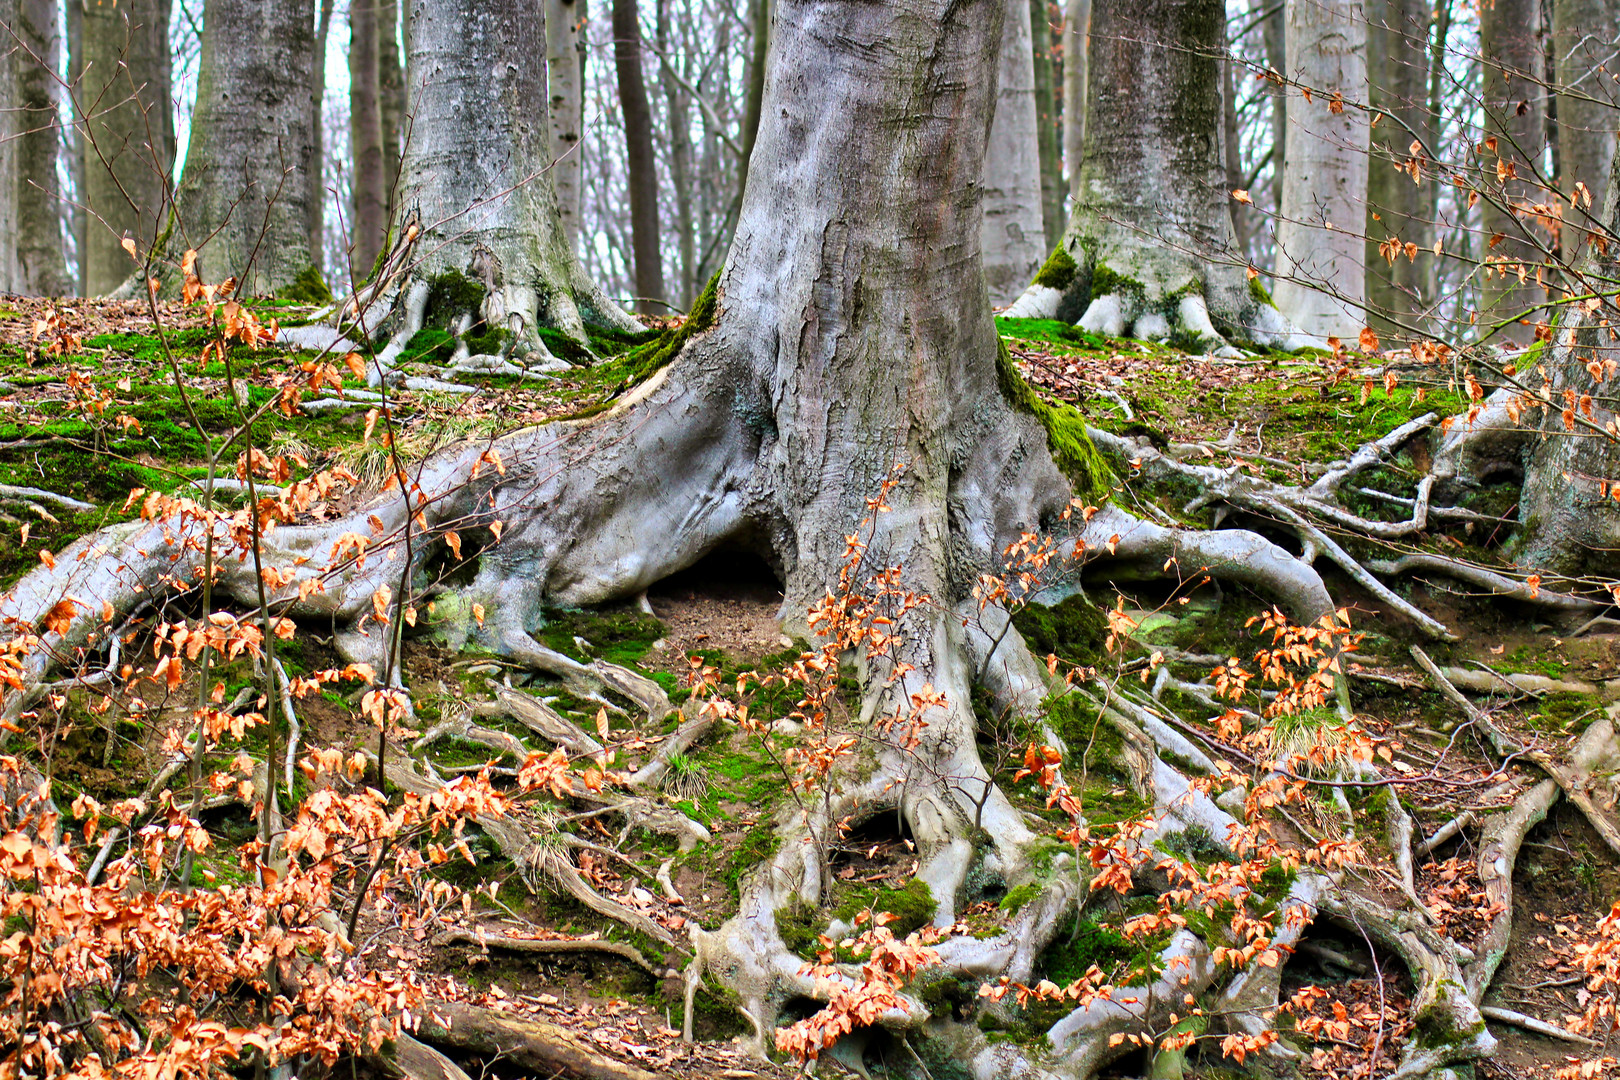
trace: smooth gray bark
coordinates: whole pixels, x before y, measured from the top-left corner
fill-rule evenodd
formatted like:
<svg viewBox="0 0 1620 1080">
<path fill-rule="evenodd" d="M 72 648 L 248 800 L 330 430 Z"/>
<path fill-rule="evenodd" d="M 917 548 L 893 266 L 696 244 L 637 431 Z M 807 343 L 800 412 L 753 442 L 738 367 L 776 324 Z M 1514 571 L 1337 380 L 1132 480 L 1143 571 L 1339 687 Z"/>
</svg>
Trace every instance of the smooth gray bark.
<svg viewBox="0 0 1620 1080">
<path fill-rule="evenodd" d="M 1483 62 L 1483 103 L 1487 138 L 1497 139 L 1497 154 L 1482 157 L 1487 198 L 1483 200 L 1483 235 L 1478 257 L 1499 267 L 1483 281 L 1478 325 L 1481 333 L 1497 330 L 1494 340 L 1526 344 L 1532 341 L 1545 296 L 1535 282 L 1538 267 L 1544 263 L 1548 241 L 1529 220 L 1516 215 L 1509 207 L 1543 201 L 1546 193 L 1535 180 L 1547 141 L 1547 95 L 1541 0 L 1501 0 L 1481 12 L 1481 51 Z M 1499 183 L 1494 168 L 1497 156 L 1512 175 Z M 1526 267 L 1526 284 L 1520 284 L 1517 267 Z"/>
<path fill-rule="evenodd" d="M 401 60 L 401 0 L 379 0 L 379 78 L 384 174 L 388 200 L 388 217 L 392 220 L 397 210 L 398 186 L 403 134 L 407 107 L 404 71 Z"/>
<path fill-rule="evenodd" d="M 1361 0 L 1287 0 L 1286 13 L 1288 76 L 1304 85 L 1288 87 L 1286 105 L 1287 125 L 1283 193 L 1277 230 L 1277 283 L 1272 295 L 1281 312 L 1308 334 L 1354 342 L 1365 323 L 1365 246 L 1361 236 L 1366 217 L 1368 116 L 1353 104 L 1367 99 L 1366 18 Z"/>
<path fill-rule="evenodd" d="M 407 82 L 412 87 L 414 114 L 403 160 L 397 237 L 405 214 L 418 213 L 423 234 L 417 242 L 415 268 L 401 278 L 377 283 L 377 295 L 389 302 L 363 304 L 363 333 L 390 333 L 400 346 L 420 326 L 429 278 L 452 269 L 477 281 L 487 289 L 480 311 L 466 313 L 514 334 L 520 350 L 544 351 L 535 330 L 541 325 L 553 326 L 583 342 L 587 323 L 635 331 L 641 327 L 590 281 L 565 237 L 549 168 L 552 161 L 549 121 L 538 104 L 547 101 L 545 30 L 527 0 L 413 0 Z"/>
<path fill-rule="evenodd" d="M 1065 190 L 1061 141 L 1063 133 L 1061 79 L 1054 76 L 1054 67 L 1061 68 L 1061 52 L 1055 54 L 1054 33 L 1048 0 L 1029 0 L 1038 147 L 1040 166 L 1043 234 L 1041 246 L 1043 253 L 1057 243 L 1066 223 L 1062 208 Z"/>
<path fill-rule="evenodd" d="M 1064 167 L 1068 183 L 1068 194 L 1073 200 L 1078 189 L 1079 169 L 1084 153 L 1088 59 L 1088 41 L 1092 0 L 1066 0 L 1063 28 L 1063 145 Z"/>
<path fill-rule="evenodd" d="M 1609 365 L 1620 362 L 1620 347 L 1613 330 L 1613 318 L 1602 308 L 1591 312 L 1581 303 L 1561 308 L 1554 346 L 1544 362 L 1525 376 L 1535 379 L 1545 367 L 1552 406 L 1539 412 L 1539 438 L 1533 438 L 1528 449 L 1520 513 L 1525 535 L 1517 555 L 1521 563 L 1538 572 L 1571 576 L 1594 575 L 1605 583 L 1615 578 L 1615 552 L 1620 546 L 1620 464 L 1620 383 Z M 1596 290 L 1620 276 L 1620 246 L 1612 242 L 1588 247 L 1580 265 L 1583 288 Z M 1611 236 L 1620 235 L 1620 154 L 1616 154 L 1611 165 L 1608 190 L 1599 221 Z M 1571 426 L 1574 418 L 1590 422 L 1608 434 Z M 1597 376 L 1587 365 L 1598 364 Z"/>
<path fill-rule="evenodd" d="M 143 255 L 151 249 L 170 210 L 170 182 L 175 152 L 170 88 L 169 3 L 165 0 L 129 0 L 119 3 L 82 6 L 82 77 L 74 92 L 74 112 L 83 151 L 83 187 L 80 195 L 87 208 L 80 252 L 82 287 L 86 295 L 98 296 L 119 288 L 136 268 L 120 241 L 126 236 L 134 239 Z"/>
<path fill-rule="evenodd" d="M 16 277 L 12 291 L 34 295 L 61 296 L 72 292 L 63 251 L 59 188 L 57 167 L 61 142 L 58 115 L 59 96 L 56 72 L 62 49 L 61 18 L 55 0 L 20 0 L 12 26 L 17 40 L 3 44 L 18 47 L 13 59 L 16 109 L 13 121 L 19 132 L 15 154 L 15 209 Z"/>
<path fill-rule="evenodd" d="M 205 7 L 196 109 L 178 201 L 178 220 L 169 245 L 178 250 L 196 248 L 203 280 L 216 282 L 236 277 L 240 295 L 273 294 L 318 266 L 309 231 L 310 170 L 317 169 L 310 89 L 313 77 L 315 22 L 314 0 L 208 0 Z"/>
<path fill-rule="evenodd" d="M 1224 6 L 1217 0 L 1094 0 L 1090 19 L 1086 142 L 1066 235 L 1059 249 L 1007 314 L 1027 317 L 1062 318 L 1099 333 L 1161 339 L 1173 336 L 1185 347 L 1209 351 L 1222 347 L 1221 332 L 1262 342 L 1293 342 L 1296 336 L 1275 310 L 1252 295 L 1245 276 L 1246 259 L 1234 247 L 1221 149 L 1222 100 L 1220 46 L 1224 39 Z"/>
<path fill-rule="evenodd" d="M 652 117 L 643 72 L 638 0 L 612 0 L 612 24 L 614 39 L 614 56 L 625 139 L 631 226 L 631 241 L 637 310 L 663 312 L 666 294 L 662 260 L 662 235 L 658 197 L 657 163 L 653 145 Z"/>
<path fill-rule="evenodd" d="M 1427 102 L 1429 87 L 1429 4 L 1424 0 L 1367 0 L 1368 42 L 1370 103 L 1381 115 L 1370 135 L 1366 263 L 1369 325 L 1398 341 L 1423 334 L 1422 314 L 1434 298 L 1433 222 L 1430 213 L 1435 179 L 1422 146 L 1434 151 Z M 1420 164 L 1419 178 L 1415 180 L 1407 165 L 1416 159 Z M 1415 244 L 1419 252 L 1414 260 L 1405 253 L 1405 244 Z M 1413 155 L 1412 143 L 1420 143 L 1420 153 Z"/>
<path fill-rule="evenodd" d="M 353 169 L 351 174 L 350 255 L 356 280 L 368 278 L 386 239 L 388 202 L 382 118 L 379 56 L 381 37 L 378 0 L 351 0 L 349 11 L 350 134 Z"/>
<path fill-rule="evenodd" d="M 1028 0 L 1006 0 L 999 58 L 998 89 L 985 159 L 982 246 L 985 277 L 993 304 L 1005 304 L 1021 292 L 1043 260 L 1046 250 L 1042 212 L 1042 191 L 1029 5 Z"/>
<path fill-rule="evenodd" d="M 690 134 L 690 100 L 673 67 L 675 52 L 672 41 L 673 28 L 669 0 L 656 0 L 658 45 L 663 61 L 660 66 L 660 82 L 665 98 L 670 179 L 675 201 L 674 227 L 677 237 L 678 272 L 676 290 L 669 300 L 682 311 L 690 306 L 702 284 L 698 279 L 693 200 L 693 149 Z"/>
<path fill-rule="evenodd" d="M 1274 213 L 1282 205 L 1283 183 L 1286 167 L 1286 143 L 1287 131 L 1286 90 L 1274 83 L 1268 83 L 1271 113 L 1271 207 Z M 1276 0 L 1269 15 L 1263 20 L 1262 31 L 1267 62 L 1271 70 L 1285 77 L 1288 71 L 1286 3 L 1281 0 Z"/>
<path fill-rule="evenodd" d="M 1577 183 L 1583 183 L 1591 193 L 1592 205 L 1588 209 L 1583 195 L 1565 217 L 1562 256 L 1574 262 L 1589 241 L 1591 227 L 1605 203 L 1609 179 L 1607 165 L 1615 157 L 1617 116 L 1620 111 L 1620 89 L 1611 77 L 1620 66 L 1620 18 L 1611 4 L 1601 0 L 1552 0 L 1552 43 L 1557 96 L 1557 132 L 1559 147 L 1558 191 L 1567 198 L 1574 196 Z"/>
<path fill-rule="evenodd" d="M 16 130 L 18 124 L 15 112 L 9 109 L 0 109 L 0 238 L 13 238 L 16 234 L 17 141 Z M 0 240 L 0 293 L 14 292 L 17 273 L 16 244 L 8 239 Z M 10 86 L 14 77 L 14 54 L 12 49 L 0 47 L 0 86 Z M 17 14 L 15 0 L 0 3 L 0 17 L 8 27 L 15 23 Z"/>
<path fill-rule="evenodd" d="M 325 233 L 325 182 L 324 97 L 326 86 L 325 69 L 335 0 L 319 0 L 319 14 L 314 44 L 314 59 L 311 66 L 310 94 L 312 153 L 313 164 L 306 175 L 308 190 L 307 214 L 310 247 L 319 265 L 324 262 Z"/>
<path fill-rule="evenodd" d="M 573 0 L 545 0 L 547 74 L 549 87 L 548 108 L 553 185 L 556 190 L 563 229 L 571 250 L 578 251 L 582 208 L 582 154 L 579 145 L 582 135 L 584 89 L 583 70 L 583 5 Z"/>
</svg>

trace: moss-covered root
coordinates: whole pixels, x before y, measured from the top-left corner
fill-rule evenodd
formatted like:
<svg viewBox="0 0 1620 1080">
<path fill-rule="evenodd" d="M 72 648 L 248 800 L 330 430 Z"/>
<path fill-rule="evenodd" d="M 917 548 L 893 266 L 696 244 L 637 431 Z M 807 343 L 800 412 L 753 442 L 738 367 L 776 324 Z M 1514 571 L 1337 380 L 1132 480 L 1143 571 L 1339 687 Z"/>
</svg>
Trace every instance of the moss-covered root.
<svg viewBox="0 0 1620 1080">
<path fill-rule="evenodd" d="M 1004 317 L 1044 319 L 1058 318 L 1064 306 L 1065 297 L 1078 286 L 1084 285 L 1080 280 L 1080 267 L 1064 243 L 1060 243 L 1052 252 L 1027 288 L 1003 313 Z"/>
</svg>

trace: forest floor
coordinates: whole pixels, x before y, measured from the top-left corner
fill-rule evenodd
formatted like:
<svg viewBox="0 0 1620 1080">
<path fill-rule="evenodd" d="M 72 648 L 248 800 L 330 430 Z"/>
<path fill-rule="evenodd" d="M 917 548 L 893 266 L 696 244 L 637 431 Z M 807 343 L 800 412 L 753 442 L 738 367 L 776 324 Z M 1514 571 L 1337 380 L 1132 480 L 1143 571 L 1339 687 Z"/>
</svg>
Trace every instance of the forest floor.
<svg viewBox="0 0 1620 1080">
<path fill-rule="evenodd" d="M 209 331 L 197 309 L 166 308 L 161 338 L 143 305 L 0 299 L 0 484 L 41 489 L 92 505 L 78 510 L 26 494 L 0 496 L 0 586 L 91 529 L 125 518 L 131 489 L 175 491 L 206 476 L 203 448 L 186 410 L 215 438 L 233 429 L 240 415 L 228 382 L 243 383 L 250 407 L 274 398 L 278 381 L 307 381 L 311 355 L 270 345 L 198 364 Z M 1293 482 L 1425 412 L 1464 412 L 1463 370 L 1393 358 L 1271 355 L 1226 362 L 1137 341 L 1097 339 L 1059 323 L 1003 320 L 1000 330 L 1024 375 L 1050 397 L 1074 403 L 1094 426 L 1169 443 L 1200 443 L 1206 460 Z M 707 989 L 697 996 L 695 1045 L 681 1043 L 683 948 L 669 949 L 544 888 L 535 890 L 488 844 L 475 865 L 444 870 L 451 883 L 483 890 L 473 905 L 407 932 L 378 915 L 361 922 L 377 963 L 416 969 L 440 995 L 537 1015 L 588 1033 L 605 1050 L 658 1072 L 733 1078 L 786 1074 L 788 1067 L 746 1058 L 732 1040 L 747 1023 Z M 1463 718 L 1417 671 L 1406 650 L 1418 642 L 1445 667 L 1541 675 L 1570 685 L 1546 693 L 1486 692 L 1475 699 L 1510 734 L 1558 754 L 1620 698 L 1620 637 L 1597 632 L 1578 637 L 1546 615 L 1436 581 L 1409 580 L 1402 594 L 1458 631 L 1457 643 L 1432 643 L 1347 581 L 1329 575 L 1330 590 L 1363 635 L 1350 689 L 1358 724 L 1394 749 L 1396 771 L 1453 779 L 1489 773 L 1488 757 L 1471 733 L 1454 739 Z M 771 852 L 773 813 L 790 795 L 779 760 L 757 739 L 726 725 L 672 766 L 663 797 L 709 830 L 713 840 L 681 853 L 670 840 L 589 820 L 590 836 L 622 857 L 579 855 L 579 870 L 599 892 L 648 915 L 683 943 L 689 922 L 713 929 L 737 909 L 739 877 Z M 764 562 L 743 552 L 720 552 L 649 590 L 645 607 L 555 612 L 537 637 L 582 661 L 599 657 L 646 672 L 680 705 L 694 656 L 732 681 L 741 671 L 779 668 L 806 647 L 781 633 L 779 587 Z M 1620 897 L 1620 865 L 1580 814 L 1562 803 L 1531 833 L 1517 869 L 1514 940 L 1488 1001 L 1560 1025 L 1585 1006 L 1571 948 Z M 143 718 L 122 706 L 95 716 L 88 691 L 70 690 L 36 721 L 39 738 L 0 749 L 37 757 L 62 806 L 84 791 L 105 803 L 140 792 L 161 759 L 160 734 L 188 712 L 197 689 L 139 681 Z M 1152 648 L 1247 656 L 1263 643 L 1248 623 L 1267 602 L 1232 586 L 1178 591 L 1096 576 L 1084 581 L 1086 598 L 1127 612 L 1139 624 L 1124 650 L 1103 656 L 1095 621 L 1024 612 L 1020 626 L 1051 631 L 1036 650 L 1121 668 Z M 1322 931 L 1289 961 L 1284 991 L 1321 984 L 1345 1007 L 1342 1026 L 1292 1038 L 1315 1076 L 1392 1070 L 1408 1031 L 1409 981 L 1395 959 L 1341 933 Z M 600 363 L 543 381 L 462 376 L 475 393 L 401 392 L 390 395 L 400 448 L 412 456 L 588 408 L 614 394 L 628 376 L 624 341 L 595 341 Z M 599 730 L 597 706 L 484 654 L 451 652 L 428 615 L 407 642 L 404 670 L 423 730 L 508 686 L 532 693 L 588 730 Z M 897 828 L 871 822 L 844 838 L 830 902 L 780 929 L 808 959 L 829 922 L 870 906 L 917 926 L 914 854 Z M 272 412 L 254 427 L 254 445 L 302 458 L 311 469 L 343 464 L 375 492 L 386 460 L 361 403 L 302 416 Z M 1477 830 L 1466 829 L 1418 863 L 1418 893 L 1462 941 L 1488 921 L 1472 866 Z M 1408 546 L 1498 563 L 1515 530 L 1517 487 L 1507 475 L 1464 503 L 1499 523 L 1437 526 Z M 1043 960 L 1039 974 L 1060 983 L 1094 964 L 1124 973 L 1136 952 L 1118 936 L 1106 904 L 1093 904 Z M 1466 811 L 1486 816 L 1542 777 L 1515 765 L 1494 785 L 1462 799 L 1445 783 L 1402 785 L 1399 795 L 1425 837 Z M 1547 1075 L 1601 1052 L 1492 1024 L 1502 1048 L 1478 1070 L 1485 1078 Z M 370 731 L 350 696 L 331 690 L 300 705 L 305 745 L 353 746 Z M 1349 825 L 1326 810 L 1304 824 L 1327 835 L 1353 830 L 1379 858 L 1348 871 L 1368 893 L 1401 901 L 1381 828 L 1359 813 Z M 641 949 L 650 972 L 609 954 L 540 955 L 453 939 L 455 929 L 514 939 L 601 938 Z M 609 713 L 601 719 L 618 768 L 634 768 L 677 724 Z M 1134 483 L 1122 461 L 1120 505 L 1161 520 L 1211 527 L 1211 511 L 1186 514 L 1187 493 Z M 1092 820 L 1115 820 L 1141 810 L 1118 772 L 1099 759 L 1084 777 Z M 1368 478 L 1368 486 L 1403 498 L 1427 467 L 1428 437 L 1422 434 Z M 223 842 L 210 869 L 222 881 L 237 873 L 228 852 L 253 831 L 245 808 L 226 804 L 205 821 Z M 282 648 L 291 674 L 332 665 L 329 628 L 310 626 Z M 487 745 L 448 738 L 424 751 L 443 777 L 498 759 Z M 1015 786 L 1016 752 L 998 778 L 1041 831 L 1055 832 L 1062 822 L 1028 781 Z M 959 932 L 987 934 L 1017 911 L 1016 896 L 985 895 L 964 910 Z M 749 704 L 767 722 L 789 717 L 796 701 L 792 685 L 756 692 Z M 220 668 L 228 696 L 254 679 L 246 660 Z M 980 740 L 1016 743 L 1022 734 L 986 714 Z M 1231 1066 L 1213 1053 L 1189 1062 L 1193 1075 L 1227 1076 Z M 1171 691 L 1162 704 L 1200 723 L 1208 711 Z M 909 1076 L 912 1064 L 873 1052 L 865 1067 Z M 1409 512 L 1368 495 L 1358 511 L 1391 519 Z M 258 314 L 294 325 L 309 310 L 268 304 Z M 532 731 L 495 717 L 479 722 L 539 746 Z M 977 1007 L 967 992 L 937 1003 L 966 1016 Z M 536 831 L 555 826 L 556 807 L 532 811 Z M 1039 1040 L 1034 1022 L 992 1036 Z M 309 511 L 338 513 L 365 491 Z M 666 865 L 677 903 L 656 880 Z M 343 394 L 364 388 L 345 374 Z"/>
</svg>

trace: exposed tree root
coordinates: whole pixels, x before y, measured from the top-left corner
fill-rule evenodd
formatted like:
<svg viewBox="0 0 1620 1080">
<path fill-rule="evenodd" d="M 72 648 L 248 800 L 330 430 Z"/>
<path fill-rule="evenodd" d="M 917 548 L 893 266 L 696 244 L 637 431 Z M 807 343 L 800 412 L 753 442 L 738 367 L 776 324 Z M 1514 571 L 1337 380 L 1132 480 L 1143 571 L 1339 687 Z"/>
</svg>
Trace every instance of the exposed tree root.
<svg viewBox="0 0 1620 1080">
<path fill-rule="evenodd" d="M 544 1076 L 561 1074 L 593 1080 L 660 1080 L 657 1075 L 613 1057 L 571 1031 L 542 1020 L 450 1001 L 425 1002 L 417 1034 L 423 1040 L 489 1059 L 497 1058 L 518 1069 Z M 410 1080 L 433 1080 L 431 1072 L 424 1078 L 413 1073 Z"/>
<path fill-rule="evenodd" d="M 601 940 L 560 940 L 514 937 L 507 935 L 476 933 L 463 929 L 453 929 L 438 936 L 434 941 L 434 945 L 463 944 L 475 945 L 484 950 L 496 949 L 505 951 L 549 955 L 595 953 L 616 956 L 633 964 L 656 979 L 663 978 L 666 972 L 652 966 L 640 950 L 623 943 Z"/>
</svg>

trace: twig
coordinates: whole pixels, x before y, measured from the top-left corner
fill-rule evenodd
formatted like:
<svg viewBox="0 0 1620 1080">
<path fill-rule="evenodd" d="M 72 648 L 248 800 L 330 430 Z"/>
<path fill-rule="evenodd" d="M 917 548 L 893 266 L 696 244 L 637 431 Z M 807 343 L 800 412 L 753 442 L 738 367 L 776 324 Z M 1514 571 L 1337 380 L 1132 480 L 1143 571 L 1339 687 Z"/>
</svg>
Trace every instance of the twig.
<svg viewBox="0 0 1620 1080">
<path fill-rule="evenodd" d="M 1480 1014 L 1486 1019 L 1513 1026 L 1546 1037 L 1591 1047 L 1601 1046 L 1599 1042 L 1568 1031 L 1562 1028 L 1519 1012 L 1494 1006 L 1480 1006 Z"/>
</svg>

